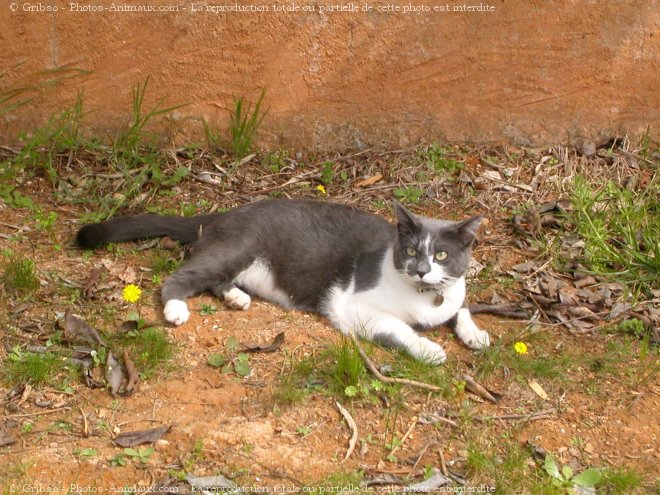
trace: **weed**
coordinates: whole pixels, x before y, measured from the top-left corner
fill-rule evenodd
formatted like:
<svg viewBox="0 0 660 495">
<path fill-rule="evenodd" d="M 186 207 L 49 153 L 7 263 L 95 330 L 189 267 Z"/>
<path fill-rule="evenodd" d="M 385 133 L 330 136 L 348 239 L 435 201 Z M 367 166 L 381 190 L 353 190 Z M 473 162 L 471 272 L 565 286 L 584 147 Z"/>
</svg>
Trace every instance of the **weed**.
<svg viewBox="0 0 660 495">
<path fill-rule="evenodd" d="M 19 346 L 15 346 L 9 354 L 2 368 L 1 373 L 4 382 L 10 385 L 21 383 L 29 383 L 34 385 L 54 383 L 57 372 L 63 368 L 63 362 L 58 356 L 48 353 L 41 354 L 32 352 L 24 352 Z"/>
<path fill-rule="evenodd" d="M 265 154 L 262 159 L 262 166 L 268 170 L 273 173 L 278 173 L 287 165 L 288 153 L 286 149 L 281 149 L 275 152 L 270 152 Z"/>
<path fill-rule="evenodd" d="M 324 353 L 324 357 L 332 361 L 327 372 L 331 381 L 331 390 L 341 396 L 345 394 L 346 389 L 350 386 L 357 387 L 361 386 L 361 382 L 366 376 L 366 369 L 363 361 L 354 343 L 351 339 L 342 336 L 340 342 L 330 345 Z"/>
<path fill-rule="evenodd" d="M 615 469 L 611 468 L 602 470 L 602 478 L 598 486 L 599 492 L 607 495 L 630 494 L 635 493 L 642 486 L 643 478 L 638 472 L 624 468 Z"/>
<path fill-rule="evenodd" d="M 437 143 L 433 143 L 428 147 L 420 151 L 419 155 L 428 167 L 436 173 L 453 173 L 464 168 L 464 165 L 454 159 L 447 156 L 449 153 L 449 149 L 441 146 Z"/>
<path fill-rule="evenodd" d="M 239 160 L 248 155 L 252 147 L 256 132 L 259 126 L 263 120 L 268 110 L 261 112 L 261 106 L 266 93 L 264 88 L 254 106 L 250 102 L 246 105 L 243 97 L 238 98 L 234 98 L 234 108 L 230 115 L 229 133 L 230 139 L 230 146 L 233 156 Z"/>
<path fill-rule="evenodd" d="M 159 276 L 168 275 L 180 265 L 180 261 L 172 257 L 171 251 L 166 251 L 158 249 L 152 252 L 151 257 L 151 268 L 153 275 Z"/>
<path fill-rule="evenodd" d="M 319 381 L 317 377 L 317 364 L 309 357 L 305 357 L 299 360 L 292 361 L 289 373 L 280 376 L 273 394 L 273 400 L 278 404 L 293 404 L 300 403 L 308 393 L 318 387 Z"/>
<path fill-rule="evenodd" d="M 29 258 L 25 258 L 17 254 L 12 254 L 3 261 L 2 274 L 0 280 L 4 283 L 5 287 L 8 291 L 12 291 L 22 296 L 28 296 L 35 292 L 39 287 L 40 283 L 36 273 L 35 262 Z"/>
<path fill-rule="evenodd" d="M 396 188 L 394 191 L 394 196 L 402 202 L 407 202 L 411 203 L 416 204 L 420 203 L 422 195 L 424 194 L 424 190 L 417 187 L 406 187 L 404 188 Z"/>
<path fill-rule="evenodd" d="M 156 327 L 149 327 L 128 337 L 127 345 L 132 356 L 137 356 L 136 360 L 136 364 L 141 371 L 141 375 L 145 378 L 149 377 L 165 362 L 171 359 L 175 352 L 175 347 L 164 330 Z"/>
<path fill-rule="evenodd" d="M 97 455 L 97 451 L 95 449 L 91 448 L 86 448 L 82 449 L 74 449 L 73 453 L 78 456 L 82 459 L 89 459 Z"/>
<path fill-rule="evenodd" d="M 213 367 L 220 368 L 223 374 L 227 374 L 233 372 L 241 377 L 245 377 L 249 375 L 251 371 L 251 367 L 249 361 L 249 354 L 236 352 L 240 346 L 240 345 L 237 339 L 233 336 L 228 339 L 226 346 L 229 352 L 228 355 L 220 354 L 214 354 L 208 357 L 208 364 Z"/>
<path fill-rule="evenodd" d="M 568 465 L 564 465 L 560 470 L 554 458 L 549 454 L 547 454 L 544 461 L 543 468 L 550 477 L 554 486 L 565 489 L 571 489 L 576 486 L 587 487 L 592 487 L 600 482 L 602 475 L 600 471 L 592 468 L 587 469 L 577 474 Z"/>
<path fill-rule="evenodd" d="M 656 174 L 644 191 L 636 193 L 610 182 L 596 189 L 583 177 L 577 177 L 574 184 L 572 221 L 585 244 L 584 261 L 589 270 L 601 276 L 613 277 L 630 285 L 634 293 L 641 291 L 648 296 L 660 279 L 660 245 L 657 241 L 660 236 L 660 202 L 658 198 L 658 175 Z"/>
<path fill-rule="evenodd" d="M 149 460 L 151 456 L 156 450 L 152 447 L 142 448 L 138 449 L 130 448 L 125 448 L 123 452 L 127 457 L 132 459 L 137 462 L 138 460 L 142 464 L 146 464 Z"/>
<path fill-rule="evenodd" d="M 215 305 L 206 303 L 201 305 L 202 306 L 199 312 L 200 316 L 211 316 L 215 314 L 218 310 L 218 309 Z"/>
</svg>

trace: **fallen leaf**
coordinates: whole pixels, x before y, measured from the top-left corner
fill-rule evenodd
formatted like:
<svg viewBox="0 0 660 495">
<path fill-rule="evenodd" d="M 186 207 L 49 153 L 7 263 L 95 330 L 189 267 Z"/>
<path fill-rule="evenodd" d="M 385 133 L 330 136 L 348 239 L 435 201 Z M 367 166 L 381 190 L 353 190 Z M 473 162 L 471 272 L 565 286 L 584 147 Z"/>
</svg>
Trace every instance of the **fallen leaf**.
<svg viewBox="0 0 660 495">
<path fill-rule="evenodd" d="M 532 379 L 530 379 L 529 381 L 528 379 L 528 384 L 533 391 L 540 397 L 545 400 L 549 400 L 549 396 L 548 395 L 542 387 L 536 380 Z"/>
<path fill-rule="evenodd" d="M 567 308 L 568 313 L 573 317 L 579 318 L 583 320 L 594 322 L 600 321 L 600 317 L 588 308 L 583 306 L 579 306 L 575 307 L 571 307 Z"/>
<path fill-rule="evenodd" d="M 17 442 L 18 440 L 16 436 L 14 436 L 14 431 L 19 424 L 15 421 L 10 419 L 0 424 L 0 447 L 11 445 Z"/>
<path fill-rule="evenodd" d="M 274 352 L 280 349 L 283 344 L 285 340 L 285 332 L 281 332 L 275 336 L 273 340 L 270 344 L 255 344 L 253 345 L 241 343 L 243 347 L 245 352 L 261 353 Z"/>
<path fill-rule="evenodd" d="M 94 344 L 98 344 L 107 347 L 107 345 L 101 338 L 97 330 L 92 327 L 82 320 L 72 315 L 69 308 L 65 311 L 64 326 L 64 338 L 71 341 L 80 341 Z"/>
<path fill-rule="evenodd" d="M 355 187 L 358 188 L 367 187 L 372 185 L 376 183 L 382 179 L 383 177 L 382 173 L 378 173 L 361 181 L 355 184 Z"/>
<path fill-rule="evenodd" d="M 451 479 L 443 475 L 441 471 L 434 467 L 431 471 L 432 475 L 424 481 L 407 486 L 404 490 L 406 492 L 410 492 L 415 493 L 419 492 L 423 493 L 427 493 L 439 491 L 438 489 L 452 482 Z"/>
<path fill-rule="evenodd" d="M 122 447 L 132 447 L 147 443 L 154 443 L 168 433 L 172 426 L 166 426 L 150 429 L 122 433 L 113 438 L 112 442 L 116 445 Z"/>
<path fill-rule="evenodd" d="M 538 268 L 537 264 L 533 261 L 531 260 L 526 262 L 514 265 L 512 268 L 515 271 L 519 273 L 527 273 L 531 272 L 536 269 Z"/>
<path fill-rule="evenodd" d="M 106 365 L 106 380 L 110 386 L 110 391 L 113 396 L 117 396 L 123 378 L 122 369 L 120 364 L 113 355 L 111 350 L 109 351 L 107 356 Z"/>
<path fill-rule="evenodd" d="M 469 391 L 480 397 L 493 403 L 498 403 L 501 397 L 501 394 L 491 391 L 486 388 L 477 382 L 474 378 L 467 374 L 461 374 L 458 379 L 465 382 L 465 388 Z"/>
<path fill-rule="evenodd" d="M 127 371 L 128 381 L 124 391 L 120 394 L 123 396 L 130 396 L 133 392 L 137 390 L 140 382 L 140 377 L 138 372 L 133 362 L 130 358 L 128 351 L 124 351 L 124 364 Z"/>
<path fill-rule="evenodd" d="M 100 266 L 94 269 L 83 283 L 82 298 L 85 299 L 90 299 L 92 295 L 92 292 L 100 280 L 100 276 L 103 270 Z"/>
<path fill-rule="evenodd" d="M 356 424 L 354 420 L 348 411 L 338 402 L 336 402 L 336 405 L 342 415 L 349 426 L 351 430 L 351 437 L 349 441 L 349 446 L 342 462 L 346 461 L 352 453 L 356 445 L 358 437 L 358 429 Z"/>
</svg>

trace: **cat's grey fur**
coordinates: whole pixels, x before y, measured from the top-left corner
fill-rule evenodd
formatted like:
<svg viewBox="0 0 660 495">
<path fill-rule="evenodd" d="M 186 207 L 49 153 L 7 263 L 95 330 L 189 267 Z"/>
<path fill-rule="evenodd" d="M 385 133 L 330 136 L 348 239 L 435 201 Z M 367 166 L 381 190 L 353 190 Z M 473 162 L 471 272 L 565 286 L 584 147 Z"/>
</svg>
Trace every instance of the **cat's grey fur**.
<svg viewBox="0 0 660 495">
<path fill-rule="evenodd" d="M 223 213 L 188 218 L 145 215 L 118 217 L 101 223 L 86 225 L 76 235 L 81 247 L 94 248 L 106 243 L 165 236 L 193 245 L 191 258 L 165 281 L 162 291 L 165 320 L 178 325 L 186 322 L 189 316 L 185 299 L 208 290 L 236 309 L 249 309 L 251 294 L 274 302 L 284 307 L 315 311 L 329 318 L 332 324 L 344 333 L 353 332 L 372 341 L 406 350 L 417 358 L 438 364 L 445 360 L 445 353 L 439 345 L 417 334 L 413 329 L 449 323 L 464 343 L 473 349 L 489 345 L 488 334 L 478 329 L 465 306 L 465 274 L 468 270 L 471 249 L 481 217 L 476 217 L 460 222 L 437 220 L 412 214 L 395 201 L 397 224 L 393 225 L 381 217 L 344 205 L 304 200 L 263 200 Z"/>
</svg>

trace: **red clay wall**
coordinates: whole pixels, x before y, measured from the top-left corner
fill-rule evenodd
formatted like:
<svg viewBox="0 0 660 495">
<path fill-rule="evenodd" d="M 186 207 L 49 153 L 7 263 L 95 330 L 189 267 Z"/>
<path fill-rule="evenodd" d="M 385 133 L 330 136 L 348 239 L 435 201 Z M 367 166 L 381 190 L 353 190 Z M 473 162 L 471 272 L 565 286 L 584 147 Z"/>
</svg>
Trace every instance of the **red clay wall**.
<svg viewBox="0 0 660 495">
<path fill-rule="evenodd" d="M 412 2 L 416 6 L 428 6 L 432 12 L 378 12 L 378 8 L 409 7 L 408 1 L 338 0 L 334 3 L 357 12 L 319 12 L 331 1 L 199 0 L 84 0 L 79 2 L 3 0 L 0 10 L 0 67 L 8 73 L 0 81 L 0 89 L 46 79 L 42 71 L 65 66 L 89 71 L 45 91 L 20 110 L 0 117 L 0 131 L 5 142 L 14 139 L 19 130 L 43 123 L 52 112 L 70 105 L 79 90 L 84 90 L 88 125 L 96 132 L 113 133 L 130 115 L 132 86 L 150 74 L 153 83 L 147 97 L 147 107 L 164 98 L 168 104 L 189 104 L 175 112 L 164 126 L 177 143 L 201 137 L 200 118 L 224 126 L 233 95 L 256 99 L 262 87 L 267 89 L 266 105 L 271 108 L 263 127 L 262 139 L 266 144 L 321 149 L 376 147 L 396 148 L 436 139 L 456 141 L 508 141 L 526 145 L 565 142 L 568 136 L 602 136 L 612 132 L 636 134 L 659 127 L 660 114 L 658 72 L 660 11 L 657 1 L 641 0 L 602 1 L 590 0 L 492 0 L 488 2 Z M 80 12 L 90 6 L 178 6 L 179 12 Z M 269 12 L 213 12 L 216 6 L 268 7 Z M 453 12 L 454 5 L 488 6 L 493 11 Z M 273 12 L 275 6 L 299 7 L 299 12 Z M 43 8 L 57 6 L 58 12 L 43 12 Z M 433 7 L 449 8 L 450 12 L 433 11 Z"/>
</svg>

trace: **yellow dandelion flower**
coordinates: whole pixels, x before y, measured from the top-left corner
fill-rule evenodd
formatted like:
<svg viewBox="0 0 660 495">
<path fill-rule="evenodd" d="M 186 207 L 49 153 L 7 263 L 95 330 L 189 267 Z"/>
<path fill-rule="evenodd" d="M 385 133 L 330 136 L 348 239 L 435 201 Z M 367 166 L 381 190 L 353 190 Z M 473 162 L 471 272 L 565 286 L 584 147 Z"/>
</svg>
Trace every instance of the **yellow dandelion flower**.
<svg viewBox="0 0 660 495">
<path fill-rule="evenodd" d="M 325 195 L 327 195 L 327 192 L 324 186 L 322 185 L 319 185 L 314 188 L 322 194 Z"/>
<path fill-rule="evenodd" d="M 514 345 L 514 349 L 517 354 L 523 355 L 527 353 L 528 351 L 527 345 L 523 342 L 516 342 Z"/>
<path fill-rule="evenodd" d="M 136 303 L 140 299 L 142 291 L 139 287 L 133 284 L 128 284 L 130 285 L 125 286 L 122 292 L 122 296 L 124 300 L 130 303 Z"/>
</svg>

